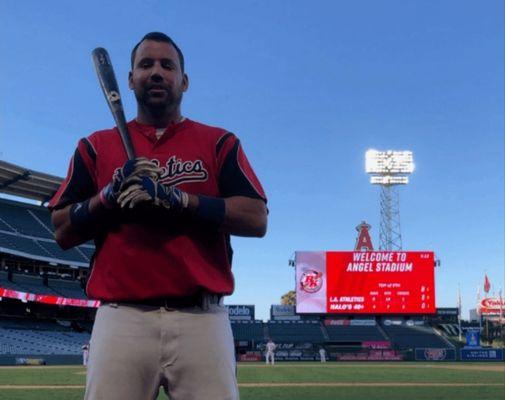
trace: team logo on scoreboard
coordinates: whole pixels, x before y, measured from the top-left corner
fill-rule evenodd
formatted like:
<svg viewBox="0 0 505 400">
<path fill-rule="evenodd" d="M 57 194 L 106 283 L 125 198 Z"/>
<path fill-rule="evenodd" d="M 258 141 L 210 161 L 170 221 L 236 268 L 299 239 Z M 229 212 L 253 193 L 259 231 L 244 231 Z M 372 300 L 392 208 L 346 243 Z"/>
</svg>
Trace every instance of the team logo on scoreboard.
<svg viewBox="0 0 505 400">
<path fill-rule="evenodd" d="M 323 273 L 312 269 L 304 272 L 303 273 L 300 279 L 300 288 L 304 291 L 310 293 L 314 293 L 320 290 L 322 286 L 323 282 L 323 277 L 322 279 Z"/>
<path fill-rule="evenodd" d="M 431 360 L 435 361 L 444 360 L 446 359 L 446 350 L 444 349 L 430 348 L 426 348 L 424 352 L 424 357 L 425 355 L 426 360 Z"/>
</svg>

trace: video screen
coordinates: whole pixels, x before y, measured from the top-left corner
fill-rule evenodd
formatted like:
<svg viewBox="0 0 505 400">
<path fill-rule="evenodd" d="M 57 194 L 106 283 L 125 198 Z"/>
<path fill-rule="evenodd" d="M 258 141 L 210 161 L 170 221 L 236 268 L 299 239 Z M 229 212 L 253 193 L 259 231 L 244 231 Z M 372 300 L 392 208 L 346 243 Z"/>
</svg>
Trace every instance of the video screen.
<svg viewBox="0 0 505 400">
<path fill-rule="evenodd" d="M 364 314 L 435 314 L 434 261 L 434 253 L 429 251 L 331 251 L 329 252 L 296 252 L 296 279 L 297 313 Z"/>
</svg>

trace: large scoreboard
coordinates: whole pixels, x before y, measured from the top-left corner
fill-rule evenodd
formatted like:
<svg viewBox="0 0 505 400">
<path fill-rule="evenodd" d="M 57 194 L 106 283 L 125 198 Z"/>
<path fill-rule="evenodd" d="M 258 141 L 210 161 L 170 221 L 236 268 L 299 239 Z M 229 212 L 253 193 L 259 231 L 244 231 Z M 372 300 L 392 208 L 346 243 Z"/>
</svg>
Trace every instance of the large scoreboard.
<svg viewBox="0 0 505 400">
<path fill-rule="evenodd" d="M 348 251 L 306 252 L 298 251 L 296 255 L 296 279 L 297 313 L 372 314 L 432 314 L 436 313 L 435 302 L 434 273 L 434 253 L 429 251 Z"/>
</svg>

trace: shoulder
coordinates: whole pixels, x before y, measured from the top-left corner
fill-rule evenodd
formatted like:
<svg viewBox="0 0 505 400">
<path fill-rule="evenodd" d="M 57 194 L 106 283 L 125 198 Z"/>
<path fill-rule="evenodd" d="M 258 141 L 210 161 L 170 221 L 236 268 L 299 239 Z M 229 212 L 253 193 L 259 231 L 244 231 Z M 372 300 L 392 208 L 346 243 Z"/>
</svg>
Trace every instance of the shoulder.
<svg viewBox="0 0 505 400">
<path fill-rule="evenodd" d="M 85 146 L 88 150 L 92 150 L 95 154 L 98 153 L 98 149 L 106 149 L 110 146 L 116 146 L 121 143 L 121 139 L 116 127 L 105 129 L 96 131 L 85 137 L 81 139 L 79 144 Z"/>
<path fill-rule="evenodd" d="M 217 142 L 225 137 L 231 136 L 236 137 L 235 135 L 225 128 L 208 125 L 203 123 L 187 119 L 187 126 L 195 133 L 206 137 L 212 139 Z"/>
<path fill-rule="evenodd" d="M 91 134 L 85 138 L 87 140 L 93 142 L 110 138 L 115 137 L 116 135 L 117 128 L 113 127 L 114 128 L 105 129 L 96 131 Z"/>
</svg>

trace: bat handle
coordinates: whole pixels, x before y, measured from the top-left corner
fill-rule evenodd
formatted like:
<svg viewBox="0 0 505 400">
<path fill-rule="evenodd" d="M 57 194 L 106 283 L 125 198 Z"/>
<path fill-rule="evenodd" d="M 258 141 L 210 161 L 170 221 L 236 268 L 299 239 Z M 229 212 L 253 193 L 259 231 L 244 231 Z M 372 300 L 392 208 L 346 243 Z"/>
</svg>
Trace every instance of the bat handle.
<svg viewBox="0 0 505 400">
<path fill-rule="evenodd" d="M 127 124 L 123 113 L 113 113 L 116 123 L 118 129 L 125 149 L 129 160 L 135 159 L 136 157 L 133 145 L 131 139 L 130 135 L 127 128 Z"/>
</svg>

